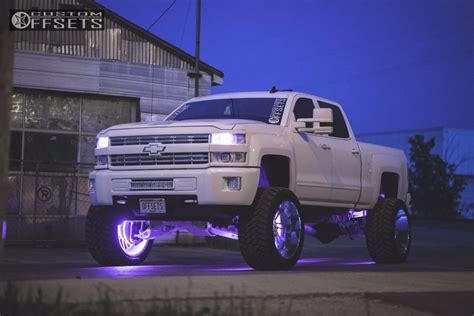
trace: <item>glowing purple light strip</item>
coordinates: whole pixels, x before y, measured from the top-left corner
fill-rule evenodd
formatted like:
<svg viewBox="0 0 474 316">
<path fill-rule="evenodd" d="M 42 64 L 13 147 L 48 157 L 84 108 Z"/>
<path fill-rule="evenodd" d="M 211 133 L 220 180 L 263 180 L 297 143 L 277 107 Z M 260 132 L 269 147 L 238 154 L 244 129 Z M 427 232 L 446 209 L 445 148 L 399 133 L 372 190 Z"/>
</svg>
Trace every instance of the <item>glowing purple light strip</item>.
<svg viewBox="0 0 474 316">
<path fill-rule="evenodd" d="M 2 240 L 5 240 L 6 239 L 7 227 L 7 223 L 5 219 L 2 224 Z"/>
<path fill-rule="evenodd" d="M 260 171 L 260 174 L 258 187 L 261 188 L 265 188 L 270 186 L 269 180 L 267 175 L 265 169 L 262 167 Z"/>
</svg>

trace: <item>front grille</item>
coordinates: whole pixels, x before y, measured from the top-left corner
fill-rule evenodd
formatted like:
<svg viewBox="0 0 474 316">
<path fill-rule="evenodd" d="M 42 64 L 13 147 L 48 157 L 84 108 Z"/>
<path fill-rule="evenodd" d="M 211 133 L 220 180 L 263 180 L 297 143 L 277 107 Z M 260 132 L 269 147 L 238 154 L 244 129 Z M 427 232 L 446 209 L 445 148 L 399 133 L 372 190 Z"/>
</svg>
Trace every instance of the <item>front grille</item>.
<svg viewBox="0 0 474 316">
<path fill-rule="evenodd" d="M 173 179 L 158 179 L 156 180 L 132 180 L 131 182 L 130 189 L 133 190 L 173 190 L 174 188 L 174 183 Z"/>
<path fill-rule="evenodd" d="M 193 153 L 162 153 L 161 155 L 137 154 L 113 155 L 110 156 L 112 166 L 141 166 L 164 165 L 188 165 L 207 164 L 209 161 L 209 154 L 206 152 L 197 152 Z"/>
<path fill-rule="evenodd" d="M 136 136 L 114 137 L 110 137 L 110 142 L 111 146 L 139 145 L 147 145 L 151 143 L 172 144 L 204 144 L 209 143 L 209 134 L 195 134 L 193 135 L 165 135 L 143 136 Z"/>
</svg>

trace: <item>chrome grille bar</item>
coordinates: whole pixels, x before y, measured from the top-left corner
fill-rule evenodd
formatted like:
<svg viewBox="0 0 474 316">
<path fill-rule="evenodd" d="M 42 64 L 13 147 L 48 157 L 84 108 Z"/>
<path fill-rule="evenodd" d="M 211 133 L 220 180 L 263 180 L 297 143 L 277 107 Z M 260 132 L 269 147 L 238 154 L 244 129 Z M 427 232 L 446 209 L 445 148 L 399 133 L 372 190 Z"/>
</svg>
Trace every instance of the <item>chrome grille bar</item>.
<svg viewBox="0 0 474 316">
<path fill-rule="evenodd" d="M 184 165 L 207 164 L 209 161 L 209 154 L 206 152 L 197 152 L 193 153 L 164 153 L 160 155 L 138 154 L 111 155 L 110 157 L 112 166 L 141 166 L 164 165 Z"/>
<path fill-rule="evenodd" d="M 111 137 L 110 142 L 111 146 L 141 145 L 146 145 L 151 143 L 172 144 L 204 144 L 209 143 L 209 134 L 194 134 L 192 135 L 162 135 L 140 136 Z"/>
</svg>

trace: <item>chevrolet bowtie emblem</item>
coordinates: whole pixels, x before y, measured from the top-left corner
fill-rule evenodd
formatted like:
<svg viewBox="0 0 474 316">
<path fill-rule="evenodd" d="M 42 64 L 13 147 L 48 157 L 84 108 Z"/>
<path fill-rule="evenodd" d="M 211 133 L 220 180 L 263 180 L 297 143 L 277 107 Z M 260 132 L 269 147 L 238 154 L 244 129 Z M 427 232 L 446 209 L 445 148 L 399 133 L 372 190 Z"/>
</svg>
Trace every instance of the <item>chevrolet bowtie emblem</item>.
<svg viewBox="0 0 474 316">
<path fill-rule="evenodd" d="M 161 155 L 161 151 L 162 152 L 165 150 L 166 146 L 161 145 L 163 144 L 156 143 L 152 143 L 145 147 L 144 147 L 143 151 L 144 153 L 148 153 L 150 156 L 154 156 L 157 155 L 157 156 Z"/>
</svg>

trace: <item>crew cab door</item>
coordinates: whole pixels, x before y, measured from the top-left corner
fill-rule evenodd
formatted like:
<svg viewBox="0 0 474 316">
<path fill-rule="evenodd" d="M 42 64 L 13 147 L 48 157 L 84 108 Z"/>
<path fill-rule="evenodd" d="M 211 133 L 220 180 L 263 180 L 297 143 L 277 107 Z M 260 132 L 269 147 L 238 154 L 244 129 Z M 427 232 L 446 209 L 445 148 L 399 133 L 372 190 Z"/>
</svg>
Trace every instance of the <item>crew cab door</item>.
<svg viewBox="0 0 474 316">
<path fill-rule="evenodd" d="M 329 203 L 331 199 L 332 184 L 332 171 L 331 152 L 327 149 L 325 139 L 312 133 L 298 132 L 291 133 L 294 146 L 296 173 L 296 183 L 295 192 L 302 204 L 311 204 L 311 202 L 324 202 Z M 293 121 L 302 118 L 312 118 L 314 109 L 316 104 L 316 100 L 305 96 L 296 98 L 293 109 Z"/>
<path fill-rule="evenodd" d="M 361 188 L 361 154 L 357 143 L 351 132 L 343 113 L 338 106 L 324 101 L 318 100 L 318 104 L 320 108 L 330 108 L 333 112 L 333 133 L 328 135 L 320 136 L 329 147 L 326 151 L 330 152 L 332 167 L 332 188 L 330 201 L 338 205 L 345 205 L 348 207 L 353 207 L 359 199 Z"/>
</svg>

